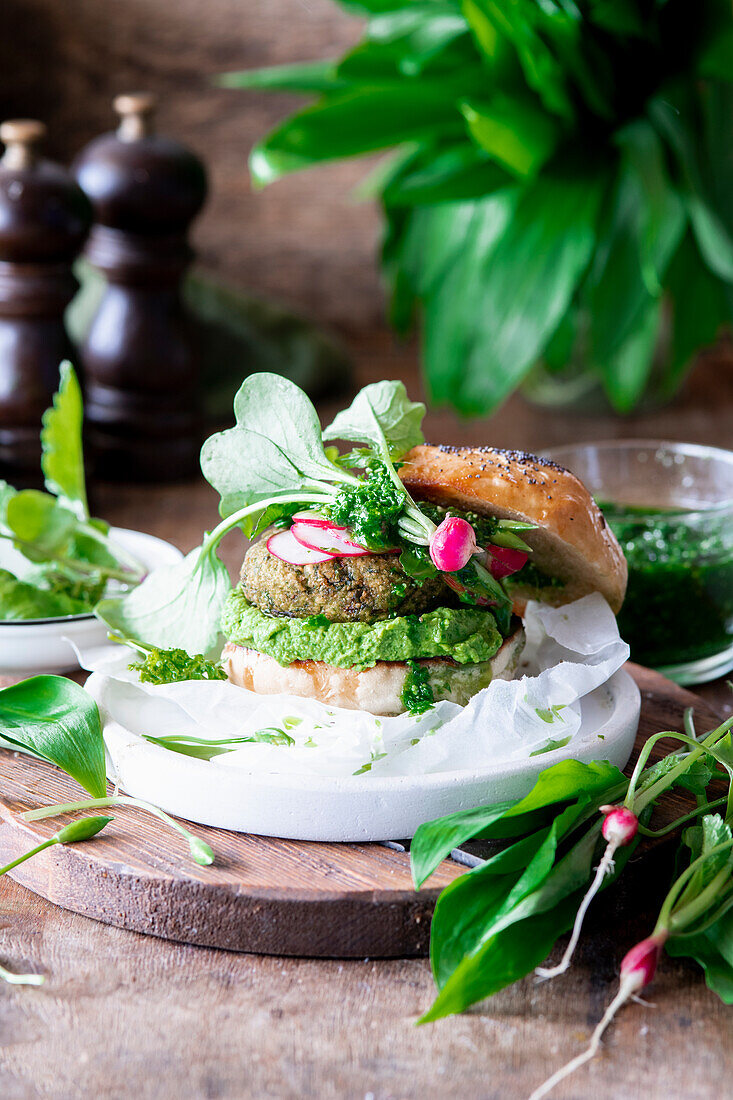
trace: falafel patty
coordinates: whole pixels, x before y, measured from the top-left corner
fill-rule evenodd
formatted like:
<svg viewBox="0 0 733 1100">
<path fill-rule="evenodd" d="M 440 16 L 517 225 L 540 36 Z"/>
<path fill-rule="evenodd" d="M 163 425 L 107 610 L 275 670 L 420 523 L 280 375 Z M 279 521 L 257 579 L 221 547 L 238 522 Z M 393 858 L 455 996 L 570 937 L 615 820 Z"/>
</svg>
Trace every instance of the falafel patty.
<svg viewBox="0 0 733 1100">
<path fill-rule="evenodd" d="M 323 615 L 331 622 L 376 622 L 394 615 L 419 614 L 454 603 L 453 593 L 439 576 L 418 584 L 403 571 L 395 554 L 372 554 L 341 558 L 318 564 L 294 565 L 285 562 L 268 553 L 265 539 L 253 544 L 246 553 L 241 571 L 241 586 L 247 600 L 265 614 L 298 618 Z"/>
</svg>

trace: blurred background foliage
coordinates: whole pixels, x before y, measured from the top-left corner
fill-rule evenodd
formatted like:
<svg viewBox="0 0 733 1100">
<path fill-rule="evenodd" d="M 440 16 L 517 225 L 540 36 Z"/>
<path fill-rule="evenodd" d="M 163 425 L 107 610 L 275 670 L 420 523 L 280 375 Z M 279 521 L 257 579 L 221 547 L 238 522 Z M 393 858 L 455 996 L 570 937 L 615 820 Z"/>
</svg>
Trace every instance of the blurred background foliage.
<svg viewBox="0 0 733 1100">
<path fill-rule="evenodd" d="M 363 189 L 381 200 L 385 222 L 382 264 L 391 288 L 391 322 L 403 333 L 419 317 L 426 379 L 432 400 L 474 415 L 491 413 L 520 383 L 539 395 L 551 393 L 553 377 L 576 393 L 600 384 L 616 411 L 631 412 L 648 394 L 666 399 L 677 390 L 697 349 L 713 341 L 733 308 L 733 27 L 730 0 L 340 0 L 341 6 L 368 17 L 363 38 L 345 57 L 226 75 L 226 86 L 314 94 L 316 101 L 275 128 L 253 148 L 249 164 L 257 186 L 316 163 L 383 150 L 394 151 Z"/>
</svg>

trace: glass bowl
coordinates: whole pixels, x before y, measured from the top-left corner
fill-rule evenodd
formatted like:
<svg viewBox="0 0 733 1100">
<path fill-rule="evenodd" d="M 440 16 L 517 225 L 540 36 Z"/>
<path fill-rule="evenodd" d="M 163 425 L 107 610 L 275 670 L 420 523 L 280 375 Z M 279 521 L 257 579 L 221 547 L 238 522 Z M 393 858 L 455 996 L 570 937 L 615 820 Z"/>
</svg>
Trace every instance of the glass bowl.
<svg viewBox="0 0 733 1100">
<path fill-rule="evenodd" d="M 733 452 L 701 445 L 641 440 L 626 440 L 556 447 L 542 453 L 572 471 L 583 481 L 600 505 L 628 560 L 629 580 L 625 602 L 618 617 L 620 634 L 630 644 L 632 660 L 656 669 L 681 684 L 703 683 L 733 669 Z"/>
</svg>

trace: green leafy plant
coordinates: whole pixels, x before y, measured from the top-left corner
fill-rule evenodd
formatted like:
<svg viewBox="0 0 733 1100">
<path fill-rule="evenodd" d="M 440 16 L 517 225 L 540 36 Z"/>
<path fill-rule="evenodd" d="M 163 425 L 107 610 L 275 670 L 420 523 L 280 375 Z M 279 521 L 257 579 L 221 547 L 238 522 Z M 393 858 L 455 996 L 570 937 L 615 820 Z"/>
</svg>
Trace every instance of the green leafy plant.
<svg viewBox="0 0 733 1100">
<path fill-rule="evenodd" d="M 363 40 L 341 59 L 229 74 L 221 81 L 229 87 L 315 94 L 314 102 L 279 125 L 252 149 L 250 167 L 255 186 L 325 161 L 383 150 L 396 151 L 366 188 L 381 199 L 386 226 L 382 260 L 392 291 L 391 320 L 400 331 L 408 328 L 416 311 L 421 314 L 425 373 L 432 398 L 469 414 L 486 414 L 498 406 L 541 360 L 550 372 L 579 363 L 598 378 L 616 409 L 626 413 L 638 403 L 649 381 L 656 348 L 667 342 L 661 393 L 675 393 L 695 352 L 730 321 L 733 283 L 733 165 L 728 154 L 733 131 L 733 21 L 727 0 L 614 0 L 340 0 L 343 6 L 368 17 Z"/>
<path fill-rule="evenodd" d="M 5 568 L 0 571 L 0 618 L 7 620 L 24 620 L 90 613 L 111 580 L 127 588 L 139 583 L 145 572 L 142 564 L 108 538 L 108 524 L 90 516 L 87 501 L 82 446 L 83 407 L 79 384 L 71 365 L 65 361 L 60 368 L 60 382 L 51 407 L 44 413 L 41 434 L 42 466 L 47 492 L 30 489 L 18 491 L 4 481 L 0 482 L 0 537 L 9 541 L 30 563 L 20 578 Z"/>
<path fill-rule="evenodd" d="M 93 797 L 88 800 L 47 807 L 25 812 L 21 817 L 30 821 L 86 809 L 125 805 L 138 807 L 156 816 L 186 839 L 196 862 L 208 865 L 214 861 L 214 855 L 209 846 L 156 806 L 122 795 L 107 796 L 104 744 L 100 717 L 96 702 L 81 686 L 63 676 L 46 675 L 34 677 L 0 690 L 0 745 L 23 750 L 57 766 L 77 782 Z"/>
<path fill-rule="evenodd" d="M 105 757 L 100 718 L 96 702 L 81 686 L 63 676 L 43 675 L 34 677 L 0 690 L 0 742 L 31 753 L 59 767 L 95 797 L 104 796 L 106 789 Z"/>
<path fill-rule="evenodd" d="M 658 837 L 690 825 L 682 834 L 679 856 L 680 873 L 664 899 L 652 935 L 630 950 L 622 963 L 620 989 L 593 1034 L 589 1048 L 537 1089 L 532 1098 L 544 1096 L 561 1080 L 595 1055 L 603 1033 L 618 1009 L 652 980 L 660 952 L 693 958 L 702 966 L 708 986 L 727 1004 L 733 1004 L 733 848 L 731 836 L 731 718 L 698 740 L 688 711 L 683 732 L 662 731 L 646 740 L 630 779 L 608 762 L 564 761 L 542 772 L 532 790 L 524 798 L 459 812 L 419 827 L 410 850 L 415 886 L 420 887 L 449 853 L 474 837 L 497 842 L 496 851 L 440 893 L 431 928 L 431 963 L 439 994 L 420 1022 L 425 1023 L 462 1010 L 534 971 L 543 979 L 561 975 L 568 967 L 589 904 L 618 878 L 643 837 Z M 657 801 L 676 785 L 695 794 L 694 808 L 658 831 L 650 826 Z M 561 935 L 573 928 L 573 936 L 561 964 L 548 970 L 539 967 Z M 659 740 L 677 741 L 679 747 L 650 766 L 649 757 Z M 611 818 L 624 823 L 624 833 L 606 831 Z"/>
<path fill-rule="evenodd" d="M 197 863 L 204 866 L 214 864 L 215 854 L 209 845 L 194 834 L 178 821 L 158 807 L 146 801 L 125 795 L 108 796 L 48 806 L 25 812 L 19 816 L 26 821 L 35 821 L 87 809 L 104 808 L 119 806 L 127 806 L 145 811 L 167 825 L 187 841 L 192 858 Z"/>
</svg>

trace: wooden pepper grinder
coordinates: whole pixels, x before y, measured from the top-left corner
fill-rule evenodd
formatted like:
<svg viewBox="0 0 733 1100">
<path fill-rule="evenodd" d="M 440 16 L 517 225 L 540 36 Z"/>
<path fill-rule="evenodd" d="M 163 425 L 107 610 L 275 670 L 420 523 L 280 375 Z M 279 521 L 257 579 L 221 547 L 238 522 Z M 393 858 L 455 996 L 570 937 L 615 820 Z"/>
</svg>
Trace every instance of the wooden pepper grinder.
<svg viewBox="0 0 733 1100">
<path fill-rule="evenodd" d="M 186 147 L 153 131 L 154 96 L 143 94 L 118 96 L 113 105 L 121 120 L 117 130 L 94 139 L 76 158 L 73 168 L 77 181 L 92 202 L 95 222 L 84 255 L 107 276 L 107 288 L 80 352 L 85 375 L 87 435 L 97 474 L 117 479 L 162 481 L 191 476 L 197 471 L 200 442 L 197 359 L 192 325 L 180 298 L 180 282 L 193 254 L 186 238 L 188 227 L 205 202 L 206 178 L 203 165 Z"/>
<path fill-rule="evenodd" d="M 78 287 L 71 265 L 82 246 L 92 220 L 89 201 L 64 168 L 38 156 L 36 148 L 46 132 L 43 123 L 33 120 L 14 120 L 0 124 L 0 140 L 6 147 L 0 162 L 0 476 L 15 485 L 28 485 L 40 482 L 40 441 L 41 417 L 58 385 L 60 361 L 74 356 L 64 325 L 64 311 Z"/>
</svg>

